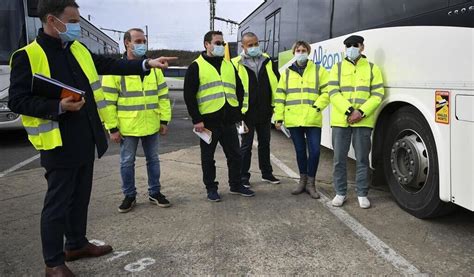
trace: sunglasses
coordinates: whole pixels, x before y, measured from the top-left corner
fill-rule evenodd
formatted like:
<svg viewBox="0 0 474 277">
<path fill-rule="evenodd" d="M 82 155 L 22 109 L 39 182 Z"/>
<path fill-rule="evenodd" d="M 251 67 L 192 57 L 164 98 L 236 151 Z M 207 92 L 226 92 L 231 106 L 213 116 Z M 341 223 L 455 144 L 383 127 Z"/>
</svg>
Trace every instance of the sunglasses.
<svg viewBox="0 0 474 277">
<path fill-rule="evenodd" d="M 219 41 L 217 41 L 213 43 L 214 45 L 221 46 L 221 45 L 224 46 L 226 45 L 226 43 L 222 41 L 223 42 Z"/>
<path fill-rule="evenodd" d="M 353 47 L 359 48 L 359 44 L 355 43 L 351 44 L 346 44 L 344 45 L 348 48 Z"/>
</svg>

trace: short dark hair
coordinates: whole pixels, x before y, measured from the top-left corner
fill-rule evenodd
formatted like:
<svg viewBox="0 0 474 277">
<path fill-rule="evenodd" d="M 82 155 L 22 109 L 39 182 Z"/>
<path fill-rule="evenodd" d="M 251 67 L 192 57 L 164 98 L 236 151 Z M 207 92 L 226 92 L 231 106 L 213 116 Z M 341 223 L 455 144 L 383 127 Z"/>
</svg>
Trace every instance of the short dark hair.
<svg viewBox="0 0 474 277">
<path fill-rule="evenodd" d="M 129 29 L 129 30 L 125 32 L 123 40 L 125 48 L 127 48 L 125 42 L 127 41 L 131 41 L 131 32 L 133 31 L 142 32 L 140 33 L 145 33 L 142 29 L 138 28 L 133 28 Z"/>
<path fill-rule="evenodd" d="M 251 38 L 256 37 L 258 36 L 254 33 L 252 32 L 247 32 L 242 35 L 242 41 L 245 37 L 249 37 Z"/>
<path fill-rule="evenodd" d="M 57 17 L 59 17 L 64 11 L 67 7 L 72 7 L 79 8 L 79 6 L 76 2 L 75 0 L 39 0 L 37 8 L 39 19 L 40 17 L 41 21 L 45 23 L 48 14 L 51 14 Z"/>
<path fill-rule="evenodd" d="M 220 31 L 210 31 L 206 33 L 204 37 L 204 43 L 207 42 L 211 42 L 214 35 L 221 35 L 222 37 L 223 33 Z"/>
</svg>

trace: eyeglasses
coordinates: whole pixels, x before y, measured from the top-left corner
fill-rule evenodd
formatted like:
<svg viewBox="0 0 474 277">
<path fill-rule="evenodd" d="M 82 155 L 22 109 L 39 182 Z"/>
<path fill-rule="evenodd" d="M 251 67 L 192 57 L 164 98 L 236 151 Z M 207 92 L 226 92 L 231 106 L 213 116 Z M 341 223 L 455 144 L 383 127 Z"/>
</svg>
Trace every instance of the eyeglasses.
<svg viewBox="0 0 474 277">
<path fill-rule="evenodd" d="M 224 46 L 226 45 L 226 42 L 221 41 L 217 41 L 213 43 L 214 45 L 221 46 L 221 45 Z"/>
<path fill-rule="evenodd" d="M 348 48 L 352 47 L 359 48 L 359 44 L 358 43 L 355 43 L 351 44 L 346 44 L 344 45 Z"/>
</svg>

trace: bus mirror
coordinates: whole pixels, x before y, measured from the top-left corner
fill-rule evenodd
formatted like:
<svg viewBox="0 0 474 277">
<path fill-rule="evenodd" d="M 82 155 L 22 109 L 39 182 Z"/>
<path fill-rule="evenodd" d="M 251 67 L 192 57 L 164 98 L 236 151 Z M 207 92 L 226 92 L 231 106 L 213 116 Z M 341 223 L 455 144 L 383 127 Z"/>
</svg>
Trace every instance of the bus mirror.
<svg viewBox="0 0 474 277">
<path fill-rule="evenodd" d="M 38 5 L 38 0 L 27 0 L 27 4 L 28 16 L 33 17 L 38 17 L 37 7 Z"/>
</svg>

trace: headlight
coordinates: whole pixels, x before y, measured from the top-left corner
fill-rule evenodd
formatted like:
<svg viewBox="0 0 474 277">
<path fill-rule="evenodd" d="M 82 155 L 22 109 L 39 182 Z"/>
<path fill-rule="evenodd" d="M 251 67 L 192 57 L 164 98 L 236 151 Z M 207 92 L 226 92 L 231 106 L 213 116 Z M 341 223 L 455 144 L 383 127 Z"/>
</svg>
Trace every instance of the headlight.
<svg viewBox="0 0 474 277">
<path fill-rule="evenodd" d="M 7 102 L 0 102 L 0 112 L 9 112 L 10 110 L 8 107 L 8 106 Z"/>
</svg>

